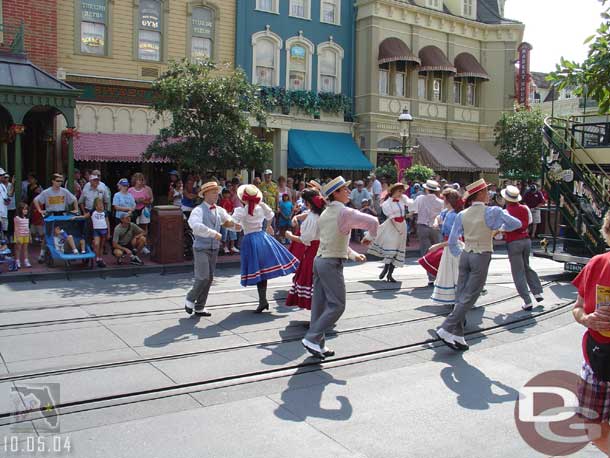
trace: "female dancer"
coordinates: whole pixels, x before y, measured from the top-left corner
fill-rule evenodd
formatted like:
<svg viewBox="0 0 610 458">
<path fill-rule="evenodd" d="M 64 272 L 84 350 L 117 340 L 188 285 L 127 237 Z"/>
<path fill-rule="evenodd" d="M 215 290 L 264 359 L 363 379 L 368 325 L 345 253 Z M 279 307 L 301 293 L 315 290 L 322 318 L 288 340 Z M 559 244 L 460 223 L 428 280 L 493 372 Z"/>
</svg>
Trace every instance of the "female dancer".
<svg viewBox="0 0 610 458">
<path fill-rule="evenodd" d="M 273 237 L 263 231 L 263 221 L 267 220 L 267 231 L 274 232 L 271 223 L 274 217 L 274 212 L 269 206 L 262 202 L 262 193 L 255 185 L 243 185 L 238 188 L 237 194 L 245 207 L 236 208 L 232 216 L 233 220 L 242 227 L 245 235 L 240 246 L 241 250 L 241 286 L 257 285 L 259 304 L 254 313 L 261 313 L 269 308 L 269 304 L 266 298 L 267 280 L 278 277 L 288 275 L 296 271 L 299 261 Z"/>
<path fill-rule="evenodd" d="M 313 265 L 319 246 L 319 234 L 318 219 L 325 207 L 325 201 L 315 189 L 307 189 L 303 191 L 302 196 L 308 210 L 307 217 L 300 227 L 300 236 L 296 236 L 290 231 L 286 231 L 286 236 L 294 243 L 301 244 L 306 247 L 293 280 L 293 284 L 286 299 L 286 306 L 297 306 L 309 310 L 311 309 L 312 288 L 313 280 Z"/>
<path fill-rule="evenodd" d="M 395 267 L 403 265 L 405 260 L 406 243 L 407 235 L 407 226 L 405 220 L 408 205 L 412 205 L 413 202 L 404 195 L 405 189 L 405 185 L 401 183 L 395 183 L 388 189 L 388 193 L 385 200 L 381 206 L 383 212 L 388 218 L 380 227 L 376 238 L 369 248 L 368 253 L 383 258 L 384 267 L 378 279 L 383 279 L 387 274 L 387 281 L 392 282 L 396 282 L 392 275 Z"/>
<path fill-rule="evenodd" d="M 292 242 L 287 249 L 301 262 L 306 250 L 307 246 L 300 242 L 296 242 L 291 238 Z M 292 218 L 292 227 L 295 229 L 292 231 L 292 235 L 299 236 L 301 231 L 300 224 L 306 219 L 308 215 L 310 210 L 306 209 L 306 210 Z M 307 184 L 307 189 L 313 189 L 319 193 L 321 186 L 316 180 L 310 180 Z M 305 191 L 304 189 L 302 193 Z"/>
</svg>

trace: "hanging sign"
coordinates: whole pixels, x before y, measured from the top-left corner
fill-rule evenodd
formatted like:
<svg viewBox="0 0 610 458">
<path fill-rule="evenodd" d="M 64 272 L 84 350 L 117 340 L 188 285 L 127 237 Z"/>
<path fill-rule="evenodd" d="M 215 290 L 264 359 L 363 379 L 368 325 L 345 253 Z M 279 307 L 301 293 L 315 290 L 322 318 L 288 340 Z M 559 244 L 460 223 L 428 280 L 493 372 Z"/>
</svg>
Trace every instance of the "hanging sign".
<svg viewBox="0 0 610 458">
<path fill-rule="evenodd" d="M 516 89 L 516 96 L 517 102 L 520 106 L 524 106 L 529 110 L 529 100 L 531 85 L 530 62 L 530 53 L 533 48 L 528 42 L 522 42 L 518 48 L 518 58 L 519 68 L 517 76 Z"/>
</svg>

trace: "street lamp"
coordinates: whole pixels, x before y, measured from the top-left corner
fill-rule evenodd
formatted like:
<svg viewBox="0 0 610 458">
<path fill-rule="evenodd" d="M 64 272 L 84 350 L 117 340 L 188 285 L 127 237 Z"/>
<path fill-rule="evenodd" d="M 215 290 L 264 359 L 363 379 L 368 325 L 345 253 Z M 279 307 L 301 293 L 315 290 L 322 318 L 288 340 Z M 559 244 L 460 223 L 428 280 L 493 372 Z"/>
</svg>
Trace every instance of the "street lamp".
<svg viewBox="0 0 610 458">
<path fill-rule="evenodd" d="M 400 127 L 400 133 L 402 140 L 402 152 L 403 156 L 407 156 L 408 141 L 410 141 L 411 131 L 411 124 L 413 121 L 413 117 L 405 107 L 400 115 L 399 114 L 398 120 Z"/>
</svg>

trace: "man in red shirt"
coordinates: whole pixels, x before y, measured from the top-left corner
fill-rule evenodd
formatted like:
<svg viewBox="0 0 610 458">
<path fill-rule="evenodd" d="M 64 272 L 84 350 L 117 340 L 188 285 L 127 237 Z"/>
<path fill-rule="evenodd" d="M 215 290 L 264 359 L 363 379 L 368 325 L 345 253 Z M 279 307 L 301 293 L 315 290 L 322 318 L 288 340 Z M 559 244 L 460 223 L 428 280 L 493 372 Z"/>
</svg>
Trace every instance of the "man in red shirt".
<svg viewBox="0 0 610 458">
<path fill-rule="evenodd" d="M 529 260 L 531 249 L 531 240 L 528 233 L 528 227 L 531 222 L 532 218 L 530 209 L 526 205 L 520 204 L 521 196 L 518 188 L 514 186 L 508 186 L 500 192 L 507 204 L 506 210 L 512 216 L 518 219 L 522 222 L 521 227 L 513 231 L 505 233 L 505 237 L 512 276 L 519 294 L 524 301 L 522 309 L 528 311 L 533 308 L 530 292 L 534 295 L 536 301 L 541 302 L 543 298 L 542 294 L 543 290 L 540 280 L 537 274 L 529 265 Z"/>
</svg>

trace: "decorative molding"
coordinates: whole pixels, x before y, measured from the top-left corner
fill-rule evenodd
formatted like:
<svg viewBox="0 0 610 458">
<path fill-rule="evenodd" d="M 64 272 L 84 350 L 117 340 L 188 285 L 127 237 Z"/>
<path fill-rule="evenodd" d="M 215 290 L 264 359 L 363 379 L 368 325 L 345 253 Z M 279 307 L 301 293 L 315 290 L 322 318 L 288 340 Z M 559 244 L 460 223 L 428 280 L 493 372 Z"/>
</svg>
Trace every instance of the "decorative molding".
<svg viewBox="0 0 610 458">
<path fill-rule="evenodd" d="M 425 117 L 441 119 L 447 119 L 447 106 L 442 104 L 425 103 L 419 102 L 419 111 L 418 116 Z"/>
<path fill-rule="evenodd" d="M 390 113 L 398 115 L 402 110 L 404 108 L 411 110 L 411 101 L 397 98 L 393 98 L 379 97 L 379 112 L 386 113 Z"/>
<path fill-rule="evenodd" d="M 150 108 L 137 106 L 130 106 L 110 105 L 90 103 L 76 103 L 76 125 L 79 131 L 85 133 L 113 133 L 146 134 L 158 134 L 161 128 L 168 127 L 171 123 L 171 116 L 168 112 L 162 119 L 157 120 L 155 111 Z"/>
</svg>

